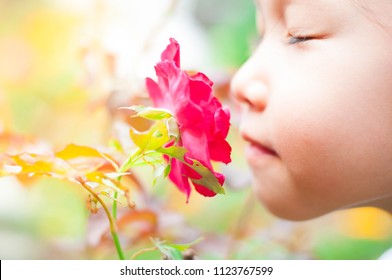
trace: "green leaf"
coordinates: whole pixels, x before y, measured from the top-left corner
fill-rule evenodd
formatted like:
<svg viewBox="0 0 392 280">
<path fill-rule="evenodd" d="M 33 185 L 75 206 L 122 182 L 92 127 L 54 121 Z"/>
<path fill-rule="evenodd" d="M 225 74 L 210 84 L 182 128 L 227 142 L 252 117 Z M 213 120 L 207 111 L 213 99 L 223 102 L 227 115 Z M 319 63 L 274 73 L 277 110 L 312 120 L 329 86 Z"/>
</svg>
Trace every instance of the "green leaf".
<svg viewBox="0 0 392 280">
<path fill-rule="evenodd" d="M 158 165 L 154 166 L 153 175 L 153 179 L 152 186 L 155 186 L 158 178 L 162 176 L 164 173 L 165 167 L 161 164 L 156 164 Z"/>
<path fill-rule="evenodd" d="M 108 146 L 112 148 L 117 151 L 121 152 L 125 151 L 124 150 L 121 143 L 118 139 L 112 138 L 110 140 L 109 138 Z"/>
<path fill-rule="evenodd" d="M 160 108 L 149 107 L 141 106 L 132 106 L 128 107 L 123 107 L 120 109 L 128 109 L 133 111 L 136 112 L 136 116 L 144 118 L 150 120 L 154 120 L 154 121 L 166 119 L 172 117 L 172 115 L 170 111 Z"/>
<path fill-rule="evenodd" d="M 188 249 L 192 246 L 200 242 L 204 238 L 199 238 L 189 243 L 183 244 L 166 244 L 162 241 L 152 239 L 153 242 L 156 248 L 169 259 L 172 260 L 183 260 L 183 257 L 182 252 L 186 251 Z"/>
<path fill-rule="evenodd" d="M 201 177 L 200 179 L 194 179 L 190 178 L 192 182 L 196 183 L 196 184 L 204 186 L 209 189 L 216 193 L 221 194 L 225 194 L 225 192 L 223 188 L 219 183 L 219 182 L 213 173 L 206 167 L 199 162 L 195 160 L 192 161 L 194 161 L 193 166 L 190 167 L 202 176 Z"/>
<path fill-rule="evenodd" d="M 135 144 L 143 151 L 154 150 L 162 146 L 167 143 L 170 139 L 167 126 L 165 122 L 161 120 L 162 121 L 158 121 L 146 132 L 141 133 L 132 128 L 131 128 L 130 132 L 130 136 Z"/>
<path fill-rule="evenodd" d="M 178 250 L 181 252 L 183 252 L 193 246 L 202 241 L 204 239 L 201 237 L 189 243 L 183 244 L 168 244 L 165 246 L 169 246 Z"/>
<path fill-rule="evenodd" d="M 206 167 L 198 161 L 190 158 L 186 161 L 184 157 L 187 151 L 184 147 L 173 146 L 166 148 L 161 147 L 155 150 L 169 156 L 175 158 L 188 166 L 198 173 L 201 177 L 200 179 L 196 179 L 190 178 L 192 182 L 204 186 L 212 191 L 216 193 L 223 194 L 225 193 L 224 189 L 219 183 L 219 182 L 211 170 Z M 191 163 L 188 162 L 191 161 Z"/>
<path fill-rule="evenodd" d="M 171 170 L 171 165 L 169 164 L 165 167 L 164 172 L 164 174 L 163 174 L 165 178 L 168 176 Z"/>
<path fill-rule="evenodd" d="M 163 147 L 156 149 L 157 151 L 161 153 L 177 159 L 184 163 L 186 163 L 184 157 L 187 152 L 188 152 L 186 148 L 177 146 L 170 146 L 172 147 L 163 148 Z"/>
<path fill-rule="evenodd" d="M 172 260 L 183 260 L 183 258 L 182 253 L 178 249 L 173 247 L 169 245 L 164 245 L 164 241 L 156 240 L 152 239 L 153 242 L 156 248 L 164 255 L 169 259 Z"/>
<path fill-rule="evenodd" d="M 159 245 L 158 248 L 161 252 L 163 254 L 169 259 L 172 260 L 183 260 L 183 256 L 179 250 L 173 247 L 166 245 Z"/>
</svg>

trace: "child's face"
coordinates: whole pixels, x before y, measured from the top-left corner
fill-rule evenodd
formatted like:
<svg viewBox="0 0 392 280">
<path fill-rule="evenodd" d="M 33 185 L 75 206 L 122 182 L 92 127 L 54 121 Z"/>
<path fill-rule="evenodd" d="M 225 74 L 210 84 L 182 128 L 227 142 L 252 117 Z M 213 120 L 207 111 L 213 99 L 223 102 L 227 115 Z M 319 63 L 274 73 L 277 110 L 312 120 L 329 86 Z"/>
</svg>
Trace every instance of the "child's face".
<svg viewBox="0 0 392 280">
<path fill-rule="evenodd" d="M 244 64 L 235 77 L 232 86 L 235 97 L 242 105 L 241 133 L 250 143 L 245 154 L 253 171 L 255 188 L 258 196 L 270 211 L 283 218 L 299 220 L 312 218 L 337 209 L 392 195 L 392 2 L 388 0 L 298 0 L 294 1 L 258 0 L 258 26 L 263 37 L 252 57 Z"/>
</svg>

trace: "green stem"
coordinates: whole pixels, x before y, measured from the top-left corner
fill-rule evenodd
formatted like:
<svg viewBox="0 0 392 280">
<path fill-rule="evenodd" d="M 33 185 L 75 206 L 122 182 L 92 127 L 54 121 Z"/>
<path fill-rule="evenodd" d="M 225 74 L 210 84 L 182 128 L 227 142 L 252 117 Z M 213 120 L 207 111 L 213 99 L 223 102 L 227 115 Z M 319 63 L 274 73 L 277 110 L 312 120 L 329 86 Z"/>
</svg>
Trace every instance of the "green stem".
<svg viewBox="0 0 392 280">
<path fill-rule="evenodd" d="M 116 190 L 114 193 L 114 198 L 112 206 L 112 215 L 110 216 L 110 212 L 106 211 L 109 219 L 110 221 L 112 218 L 113 228 L 111 225 L 111 232 L 113 239 L 118 255 L 121 260 L 124 260 L 125 258 L 124 254 L 122 250 L 121 245 L 116 228 L 117 216 L 117 210 L 118 202 L 117 204 L 118 193 Z M 119 168 L 118 172 L 122 173 L 129 169 L 132 165 L 135 159 L 135 157 L 140 156 L 140 155 L 142 151 L 139 149 L 137 149 L 125 163 Z M 118 177 L 118 181 L 120 184 L 121 178 L 122 177 Z M 110 219 L 109 216 L 111 217 Z"/>
<path fill-rule="evenodd" d="M 118 236 L 117 231 L 113 231 L 115 232 L 111 232 L 116 249 L 120 260 L 125 260 L 125 256 L 122 249 L 120 241 Z"/>
<path fill-rule="evenodd" d="M 114 198 L 112 206 L 112 215 L 114 220 L 117 221 L 117 203 L 118 193 L 116 190 L 114 193 Z"/>
<path fill-rule="evenodd" d="M 127 159 L 121 166 L 118 170 L 118 172 L 124 172 L 131 168 L 136 160 L 137 160 L 143 155 L 143 151 L 139 148 L 137 148 Z"/>
<path fill-rule="evenodd" d="M 125 256 L 123 252 L 117 231 L 117 205 L 118 191 L 114 192 L 114 198 L 112 206 L 112 215 L 108 208 L 101 198 L 87 185 L 85 183 L 82 179 L 77 179 L 85 189 L 92 194 L 95 198 L 102 206 L 109 220 L 110 226 L 110 231 L 120 260 L 125 260 Z M 142 154 L 142 149 L 137 149 L 123 165 L 119 168 L 118 172 L 124 172 L 130 168 L 135 161 L 135 157 L 137 160 Z M 121 180 L 121 176 L 118 179 L 119 183 Z"/>
<path fill-rule="evenodd" d="M 143 154 L 141 149 L 139 148 L 137 148 L 129 157 L 120 167 L 117 172 L 121 173 L 125 172 L 132 167 L 133 163 L 140 158 Z M 112 206 L 112 215 L 115 221 L 117 220 L 117 203 L 118 193 L 116 190 L 114 193 L 114 200 Z M 121 176 L 117 178 L 118 182 L 120 183 L 122 176 Z"/>
<path fill-rule="evenodd" d="M 87 190 L 102 206 L 108 218 L 110 226 L 110 230 L 117 252 L 120 260 L 125 260 L 125 256 L 122 249 L 117 232 L 117 228 L 116 221 L 110 213 L 110 212 L 107 206 L 104 202 L 99 196 L 99 195 L 95 193 L 93 189 L 92 189 L 80 178 L 78 178 L 79 183 L 83 186 L 83 188 Z"/>
</svg>

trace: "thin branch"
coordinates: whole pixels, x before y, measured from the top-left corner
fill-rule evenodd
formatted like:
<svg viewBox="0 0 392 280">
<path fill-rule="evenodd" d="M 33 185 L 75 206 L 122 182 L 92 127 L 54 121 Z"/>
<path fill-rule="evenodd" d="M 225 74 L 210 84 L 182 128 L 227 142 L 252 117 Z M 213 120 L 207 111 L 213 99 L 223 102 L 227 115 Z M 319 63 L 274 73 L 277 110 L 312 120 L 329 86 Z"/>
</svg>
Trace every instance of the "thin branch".
<svg viewBox="0 0 392 280">
<path fill-rule="evenodd" d="M 93 189 L 88 186 L 83 179 L 79 178 L 75 179 L 81 184 L 83 188 L 89 192 L 102 206 L 108 218 L 110 226 L 110 230 L 118 255 L 121 260 L 125 260 L 125 258 L 118 236 L 116 223 L 107 206 L 104 201 L 100 198 L 98 194 L 95 193 Z"/>
<path fill-rule="evenodd" d="M 249 222 L 249 218 L 252 211 L 254 207 L 255 202 L 254 197 L 252 191 L 247 197 L 244 204 L 245 204 L 238 218 L 231 231 L 231 234 L 232 238 L 228 247 L 228 250 L 226 255 L 226 259 L 232 259 L 234 256 L 238 247 L 238 238 L 247 226 Z"/>
<path fill-rule="evenodd" d="M 151 252 L 159 249 L 155 246 L 150 248 L 145 248 L 138 251 L 133 254 L 130 259 L 134 260 L 135 259 L 140 255 L 145 254 L 143 253 Z"/>
</svg>

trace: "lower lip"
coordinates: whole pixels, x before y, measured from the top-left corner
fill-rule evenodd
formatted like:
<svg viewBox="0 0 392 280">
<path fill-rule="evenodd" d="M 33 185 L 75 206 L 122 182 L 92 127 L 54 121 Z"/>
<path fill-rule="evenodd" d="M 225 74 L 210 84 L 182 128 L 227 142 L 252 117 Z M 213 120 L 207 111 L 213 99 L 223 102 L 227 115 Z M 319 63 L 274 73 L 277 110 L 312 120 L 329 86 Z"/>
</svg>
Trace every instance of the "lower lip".
<svg viewBox="0 0 392 280">
<path fill-rule="evenodd" d="M 245 154 L 247 159 L 249 163 L 256 163 L 262 160 L 277 158 L 277 154 L 273 151 L 261 145 L 256 144 L 254 143 L 250 143 L 246 148 Z"/>
</svg>

